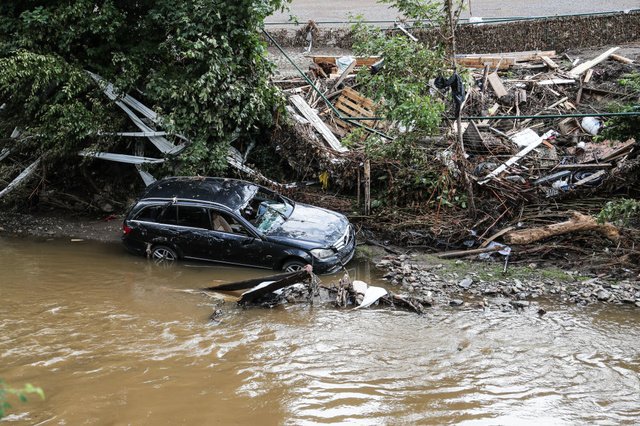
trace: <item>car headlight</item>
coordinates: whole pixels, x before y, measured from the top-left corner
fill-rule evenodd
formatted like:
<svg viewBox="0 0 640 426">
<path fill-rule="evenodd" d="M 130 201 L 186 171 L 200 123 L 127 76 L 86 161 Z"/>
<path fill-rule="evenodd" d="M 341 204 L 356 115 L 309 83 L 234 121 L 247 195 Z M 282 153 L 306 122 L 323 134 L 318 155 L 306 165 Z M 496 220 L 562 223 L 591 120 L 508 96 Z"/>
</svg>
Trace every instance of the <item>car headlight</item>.
<svg viewBox="0 0 640 426">
<path fill-rule="evenodd" d="M 311 254 L 318 259 L 323 260 L 328 258 L 334 256 L 335 252 L 333 250 L 329 249 L 314 249 L 310 251 Z"/>
</svg>

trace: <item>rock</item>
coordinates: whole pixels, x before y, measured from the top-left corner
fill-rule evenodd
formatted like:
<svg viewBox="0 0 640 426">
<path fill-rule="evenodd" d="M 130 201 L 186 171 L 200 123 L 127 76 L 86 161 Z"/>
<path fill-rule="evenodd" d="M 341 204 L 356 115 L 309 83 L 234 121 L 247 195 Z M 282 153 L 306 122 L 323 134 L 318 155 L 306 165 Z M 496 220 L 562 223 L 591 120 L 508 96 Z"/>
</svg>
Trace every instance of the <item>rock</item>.
<svg viewBox="0 0 640 426">
<path fill-rule="evenodd" d="M 458 307 L 458 306 L 462 306 L 464 303 L 464 301 L 460 299 L 454 299 L 449 302 L 450 307 L 451 306 Z"/>
<path fill-rule="evenodd" d="M 510 304 L 517 309 L 523 309 L 530 306 L 530 302 L 521 300 L 516 300 L 518 301 L 511 301 Z"/>
<path fill-rule="evenodd" d="M 473 283 L 473 281 L 471 278 L 467 277 L 458 283 L 458 284 L 460 287 L 466 290 L 470 288 Z"/>
<path fill-rule="evenodd" d="M 611 293 L 608 291 L 603 289 L 598 292 L 597 295 L 598 300 L 602 301 L 606 301 L 610 299 L 611 297 Z"/>
<path fill-rule="evenodd" d="M 385 269 L 391 266 L 392 264 L 391 260 L 385 259 L 382 260 L 376 264 L 376 267 L 380 269 Z"/>
<path fill-rule="evenodd" d="M 546 314 L 548 312 L 545 309 L 541 308 L 539 308 L 537 312 L 539 316 L 542 316 Z"/>
</svg>

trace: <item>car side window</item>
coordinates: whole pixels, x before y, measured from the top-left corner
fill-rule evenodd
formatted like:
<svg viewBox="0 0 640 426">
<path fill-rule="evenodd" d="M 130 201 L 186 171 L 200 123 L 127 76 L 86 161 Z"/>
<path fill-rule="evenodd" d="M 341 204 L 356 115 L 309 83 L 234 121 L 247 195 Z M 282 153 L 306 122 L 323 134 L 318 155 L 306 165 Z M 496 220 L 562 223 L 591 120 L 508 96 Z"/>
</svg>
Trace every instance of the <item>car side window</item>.
<svg viewBox="0 0 640 426">
<path fill-rule="evenodd" d="M 188 206 L 172 205 L 166 208 L 160 218 L 159 222 L 167 224 L 189 227 L 209 229 L 210 227 L 209 217 L 205 208 Z"/>
<path fill-rule="evenodd" d="M 151 222 L 156 222 L 159 216 L 162 211 L 162 206 L 146 206 L 135 216 L 135 220 Z"/>
<path fill-rule="evenodd" d="M 231 215 L 227 213 L 211 209 L 210 212 L 212 228 L 215 231 L 228 233 L 232 234 L 248 236 L 252 236 L 246 228 L 240 223 Z"/>
</svg>

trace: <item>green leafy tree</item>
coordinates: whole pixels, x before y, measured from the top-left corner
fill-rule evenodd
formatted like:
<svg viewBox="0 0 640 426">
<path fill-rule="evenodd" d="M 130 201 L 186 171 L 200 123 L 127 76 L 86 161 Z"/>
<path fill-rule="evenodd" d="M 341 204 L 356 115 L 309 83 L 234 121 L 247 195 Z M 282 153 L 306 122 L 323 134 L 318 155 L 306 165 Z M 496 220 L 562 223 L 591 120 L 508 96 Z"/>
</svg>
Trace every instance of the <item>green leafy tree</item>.
<svg viewBox="0 0 640 426">
<path fill-rule="evenodd" d="M 122 129 L 126 122 L 123 116 L 104 96 L 84 70 L 97 73 L 126 92 L 131 93 L 162 114 L 164 129 L 186 135 L 192 142 L 184 158 L 184 173 L 212 173 L 223 169 L 228 143 L 232 135 L 249 135 L 270 124 L 279 99 L 275 89 L 267 82 L 273 66 L 266 58 L 266 47 L 258 32 L 265 17 L 286 4 L 289 0 L 187 0 L 178 2 L 167 0 L 91 0 L 55 1 L 6 0 L 0 4 L 0 103 L 0 129 L 5 135 L 17 126 L 28 136 L 27 144 L 33 151 L 46 153 L 51 161 L 75 153 L 81 148 L 95 143 L 99 149 L 113 143 L 113 139 L 96 137 L 99 133 Z"/>
</svg>

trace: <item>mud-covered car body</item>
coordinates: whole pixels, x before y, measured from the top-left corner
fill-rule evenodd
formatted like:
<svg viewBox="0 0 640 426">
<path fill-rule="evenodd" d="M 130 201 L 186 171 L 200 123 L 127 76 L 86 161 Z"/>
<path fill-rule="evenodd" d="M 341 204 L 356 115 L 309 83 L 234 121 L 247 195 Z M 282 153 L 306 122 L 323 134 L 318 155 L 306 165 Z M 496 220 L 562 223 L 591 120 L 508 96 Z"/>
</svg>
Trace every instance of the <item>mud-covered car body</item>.
<svg viewBox="0 0 640 426">
<path fill-rule="evenodd" d="M 353 227 L 345 216 L 339 213 L 293 201 L 264 187 L 243 180 L 215 178 L 173 177 L 158 181 L 148 187 L 129 211 L 123 223 L 123 242 L 130 252 L 159 258 L 180 258 L 210 261 L 233 265 L 256 267 L 278 270 L 295 270 L 310 263 L 316 273 L 333 273 L 352 259 L 355 249 L 355 235 Z"/>
</svg>

